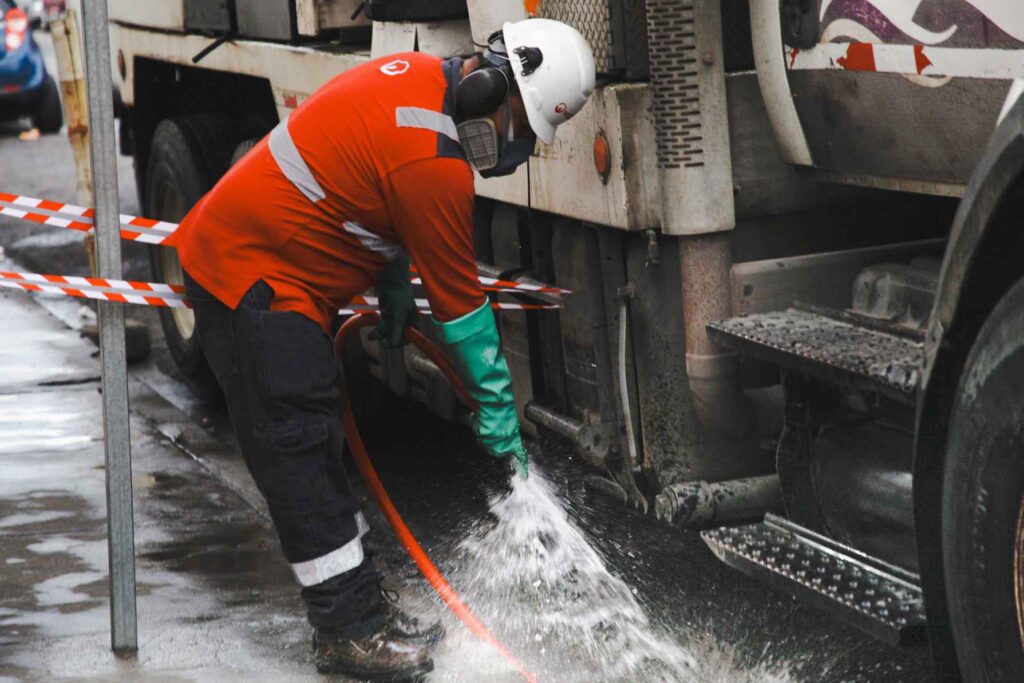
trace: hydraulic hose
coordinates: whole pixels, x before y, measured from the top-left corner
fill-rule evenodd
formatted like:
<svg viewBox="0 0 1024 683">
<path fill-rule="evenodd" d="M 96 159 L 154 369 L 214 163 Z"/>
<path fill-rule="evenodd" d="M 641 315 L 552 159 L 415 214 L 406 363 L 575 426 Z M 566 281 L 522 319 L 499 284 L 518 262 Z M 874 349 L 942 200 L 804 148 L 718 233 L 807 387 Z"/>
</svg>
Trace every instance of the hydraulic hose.
<svg viewBox="0 0 1024 683">
<path fill-rule="evenodd" d="M 629 307 L 627 295 L 623 295 L 620 300 L 619 311 L 619 335 L 618 366 L 621 407 L 625 423 L 628 449 L 631 468 L 637 468 L 639 464 L 637 442 L 634 430 L 629 393 L 627 370 L 627 334 Z"/>
<path fill-rule="evenodd" d="M 493 647 L 530 683 L 536 683 L 536 678 L 486 627 L 472 612 L 451 587 L 412 534 L 395 508 L 371 462 L 354 417 L 347 392 L 344 386 L 343 419 L 345 435 L 357 467 L 375 500 L 401 543 L 429 583 L 453 613 L 479 638 Z M 444 353 L 422 334 L 413 328 L 405 328 L 405 339 L 425 354 L 439 367 L 450 382 L 457 396 L 472 411 L 478 407 Z M 342 325 L 335 338 L 335 356 L 344 361 L 345 344 L 350 335 L 362 328 L 376 324 L 379 319 L 378 314 L 364 314 L 352 317 Z"/>
</svg>

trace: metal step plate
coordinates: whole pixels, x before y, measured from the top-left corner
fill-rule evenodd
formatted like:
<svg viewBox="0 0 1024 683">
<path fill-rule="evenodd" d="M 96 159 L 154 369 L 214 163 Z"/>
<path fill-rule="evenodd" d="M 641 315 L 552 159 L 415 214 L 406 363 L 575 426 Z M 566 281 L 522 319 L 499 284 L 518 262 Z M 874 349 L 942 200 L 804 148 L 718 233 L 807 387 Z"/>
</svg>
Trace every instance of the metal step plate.
<svg viewBox="0 0 1024 683">
<path fill-rule="evenodd" d="M 813 377 L 831 382 L 884 393 L 905 400 L 911 397 L 917 386 L 924 359 L 923 343 L 914 339 L 859 325 L 803 310 L 790 309 L 786 311 L 758 314 L 711 323 L 707 326 L 709 337 L 716 343 Z"/>
<path fill-rule="evenodd" d="M 702 533 L 703 540 L 721 560 L 745 573 L 828 611 L 852 625 L 884 641 L 898 645 L 922 645 L 926 640 L 924 605 L 917 575 L 888 564 L 774 515 L 768 514 L 763 523 L 709 530 Z"/>
</svg>

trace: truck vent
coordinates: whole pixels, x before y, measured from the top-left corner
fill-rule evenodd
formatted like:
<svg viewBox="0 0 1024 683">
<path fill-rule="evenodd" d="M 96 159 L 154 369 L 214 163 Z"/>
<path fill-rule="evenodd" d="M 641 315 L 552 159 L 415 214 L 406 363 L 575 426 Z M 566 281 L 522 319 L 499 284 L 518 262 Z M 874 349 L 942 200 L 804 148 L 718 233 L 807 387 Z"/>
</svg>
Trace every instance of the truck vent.
<svg viewBox="0 0 1024 683">
<path fill-rule="evenodd" d="M 693 6 L 694 0 L 647 0 L 647 11 L 652 89 L 652 109 L 656 130 L 658 164 L 661 169 L 704 166 L 703 140 Z"/>
<path fill-rule="evenodd" d="M 538 16 L 563 22 L 577 29 L 586 39 L 593 49 L 596 69 L 600 73 L 608 73 L 614 70 L 612 50 L 612 37 L 608 2 L 601 0 L 543 0 Z"/>
</svg>

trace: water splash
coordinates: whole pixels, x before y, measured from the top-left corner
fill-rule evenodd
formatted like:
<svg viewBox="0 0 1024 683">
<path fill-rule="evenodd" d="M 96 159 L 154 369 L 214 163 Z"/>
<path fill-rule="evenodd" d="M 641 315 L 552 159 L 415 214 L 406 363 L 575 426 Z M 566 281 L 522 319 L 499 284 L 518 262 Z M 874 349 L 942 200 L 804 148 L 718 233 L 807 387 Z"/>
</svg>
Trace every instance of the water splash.
<svg viewBox="0 0 1024 683">
<path fill-rule="evenodd" d="M 754 670 L 739 670 L 726 650 L 698 640 L 696 651 L 652 624 L 633 591 L 623 580 L 612 574 L 596 549 L 571 521 L 551 482 L 536 468 L 526 482 L 514 477 L 510 490 L 491 499 L 492 519 L 472 526 L 460 547 L 464 559 L 458 578 L 460 591 L 487 625 L 541 680 L 571 683 L 598 681 L 671 681 L 685 683 L 711 681 L 788 681 L 789 677 L 758 667 Z M 502 675 L 493 654 L 460 638 L 440 658 L 438 673 L 448 680 L 462 680 L 454 669 L 491 680 L 516 680 L 513 674 Z"/>
</svg>

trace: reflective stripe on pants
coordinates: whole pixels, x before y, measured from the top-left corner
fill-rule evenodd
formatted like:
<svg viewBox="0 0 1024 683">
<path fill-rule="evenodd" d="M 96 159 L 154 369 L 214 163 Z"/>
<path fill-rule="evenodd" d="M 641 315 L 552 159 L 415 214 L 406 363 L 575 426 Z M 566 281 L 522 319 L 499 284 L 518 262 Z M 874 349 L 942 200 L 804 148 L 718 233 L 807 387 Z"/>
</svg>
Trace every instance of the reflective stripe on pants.
<svg viewBox="0 0 1024 683">
<path fill-rule="evenodd" d="M 365 560 L 361 539 L 370 530 L 363 515 L 360 511 L 356 514 L 357 536 L 346 544 L 322 556 L 307 561 L 291 564 L 292 568 L 300 584 L 305 587 L 312 586 L 323 582 L 359 567 Z"/>
</svg>

